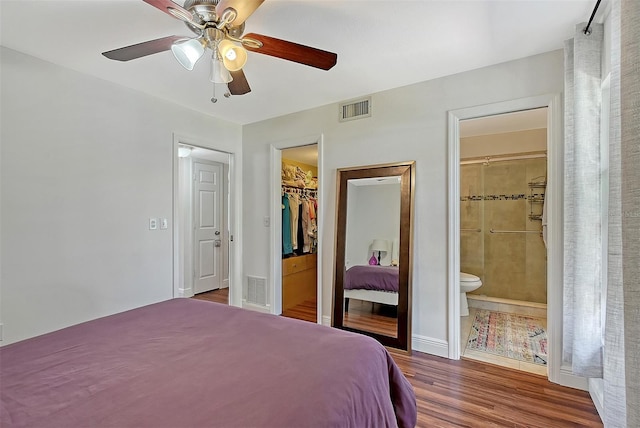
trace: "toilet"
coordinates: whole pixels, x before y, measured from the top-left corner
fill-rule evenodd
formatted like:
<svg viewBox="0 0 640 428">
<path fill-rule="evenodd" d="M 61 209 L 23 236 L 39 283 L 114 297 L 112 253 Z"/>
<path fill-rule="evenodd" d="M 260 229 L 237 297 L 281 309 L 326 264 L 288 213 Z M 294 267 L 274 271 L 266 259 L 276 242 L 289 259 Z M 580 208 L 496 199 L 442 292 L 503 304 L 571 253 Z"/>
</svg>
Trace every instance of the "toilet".
<svg viewBox="0 0 640 428">
<path fill-rule="evenodd" d="M 468 273 L 460 272 L 460 316 L 469 316 L 468 303 L 466 293 L 473 291 L 479 288 L 483 284 L 479 277 Z"/>
</svg>

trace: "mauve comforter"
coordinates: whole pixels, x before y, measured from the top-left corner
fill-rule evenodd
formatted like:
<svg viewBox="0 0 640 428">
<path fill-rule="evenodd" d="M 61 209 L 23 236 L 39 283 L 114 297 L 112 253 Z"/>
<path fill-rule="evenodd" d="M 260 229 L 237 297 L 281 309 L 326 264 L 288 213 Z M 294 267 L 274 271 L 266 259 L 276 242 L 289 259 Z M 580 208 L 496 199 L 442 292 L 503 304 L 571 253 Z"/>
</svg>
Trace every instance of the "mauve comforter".
<svg viewBox="0 0 640 428">
<path fill-rule="evenodd" d="M 189 299 L 175 299 L 92 321 L 0 348 L 0 426 L 5 427 L 212 427 L 410 427 L 416 424 L 416 404 L 413 389 L 384 348 L 371 338 L 306 322 L 252 312 L 219 304 Z"/>
</svg>

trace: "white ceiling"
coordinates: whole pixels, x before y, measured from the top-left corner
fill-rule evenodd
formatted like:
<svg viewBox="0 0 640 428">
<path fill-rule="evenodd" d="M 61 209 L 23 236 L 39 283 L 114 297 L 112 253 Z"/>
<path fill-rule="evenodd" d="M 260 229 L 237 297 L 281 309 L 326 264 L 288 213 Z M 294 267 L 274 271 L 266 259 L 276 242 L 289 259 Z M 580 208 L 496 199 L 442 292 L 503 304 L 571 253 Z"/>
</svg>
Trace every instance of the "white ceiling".
<svg viewBox="0 0 640 428">
<path fill-rule="evenodd" d="M 588 20 L 595 0 L 433 0 L 429 1 L 315 0 L 267 0 L 246 22 L 246 32 L 255 32 L 338 53 L 338 64 L 328 72 L 251 52 L 244 70 L 252 90 L 248 95 L 224 98 L 219 90 L 217 104 L 211 104 L 212 89 L 208 79 L 208 62 L 202 59 L 190 73 L 177 63 L 169 51 L 127 62 L 112 61 L 102 57 L 101 52 L 169 35 L 193 36 L 183 23 L 139 0 L 86 0 L 66 1 L 0 0 L 1 29 L 0 42 L 3 46 L 179 104 L 228 121 L 245 124 L 439 77 L 562 48 L 564 40 L 570 38 L 575 24 Z"/>
</svg>

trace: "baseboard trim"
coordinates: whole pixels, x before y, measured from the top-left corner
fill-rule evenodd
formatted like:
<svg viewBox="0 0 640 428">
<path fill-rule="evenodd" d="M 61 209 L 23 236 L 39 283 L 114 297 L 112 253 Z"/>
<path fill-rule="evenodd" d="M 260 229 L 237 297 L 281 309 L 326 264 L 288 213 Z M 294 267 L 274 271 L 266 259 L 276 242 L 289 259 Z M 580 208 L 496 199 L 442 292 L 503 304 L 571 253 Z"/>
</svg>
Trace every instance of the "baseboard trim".
<svg viewBox="0 0 640 428">
<path fill-rule="evenodd" d="M 572 370 L 570 366 L 563 365 L 560 369 L 560 373 L 559 378 L 557 383 L 561 385 L 573 388 L 582 390 L 587 391 L 589 390 L 588 379 L 583 377 L 578 376 L 573 374 Z"/>
<path fill-rule="evenodd" d="M 412 350 L 426 353 L 446 358 L 448 358 L 448 342 L 444 340 L 413 334 L 412 337 Z"/>
<path fill-rule="evenodd" d="M 178 296 L 176 297 L 193 297 L 194 295 L 192 288 L 179 288 L 178 291 Z"/>
<path fill-rule="evenodd" d="M 600 417 L 603 422 L 605 420 L 604 407 L 604 383 L 603 379 L 588 379 L 589 388 L 589 392 L 593 402 Z"/>
<path fill-rule="evenodd" d="M 243 301 L 242 304 L 242 308 L 259 312 L 271 314 L 271 308 L 268 306 L 263 306 L 257 305 Z"/>
</svg>

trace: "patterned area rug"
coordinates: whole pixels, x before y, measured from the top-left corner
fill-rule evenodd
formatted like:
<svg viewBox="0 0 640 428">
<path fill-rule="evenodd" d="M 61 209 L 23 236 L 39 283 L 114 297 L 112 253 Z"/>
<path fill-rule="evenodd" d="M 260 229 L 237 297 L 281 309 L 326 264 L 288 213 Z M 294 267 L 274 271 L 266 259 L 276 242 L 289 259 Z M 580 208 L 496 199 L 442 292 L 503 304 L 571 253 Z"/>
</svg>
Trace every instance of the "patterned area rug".
<svg viewBox="0 0 640 428">
<path fill-rule="evenodd" d="M 472 326 L 468 342 L 467 349 L 481 351 L 505 357 L 536 364 L 547 365 L 547 335 L 541 319 L 513 314 L 478 309 Z"/>
</svg>

